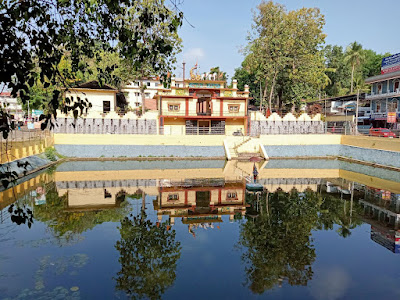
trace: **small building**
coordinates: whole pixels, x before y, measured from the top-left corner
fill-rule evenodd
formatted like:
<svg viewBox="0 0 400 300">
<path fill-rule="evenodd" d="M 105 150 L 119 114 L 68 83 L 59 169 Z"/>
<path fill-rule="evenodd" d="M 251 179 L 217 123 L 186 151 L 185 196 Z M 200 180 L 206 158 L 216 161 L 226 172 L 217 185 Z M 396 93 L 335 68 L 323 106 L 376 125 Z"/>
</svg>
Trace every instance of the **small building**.
<svg viewBox="0 0 400 300">
<path fill-rule="evenodd" d="M 237 87 L 237 80 L 232 80 L 232 88 L 226 88 L 226 81 L 215 79 L 217 80 L 201 79 L 197 76 L 192 75 L 190 79 L 177 83 L 176 79 L 172 77 L 170 89 L 160 89 L 156 96 L 160 120 L 160 134 L 175 134 L 200 135 L 204 134 L 227 135 L 231 135 L 235 132 L 246 134 L 248 129 L 248 118 L 247 111 L 249 95 L 249 88 L 245 85 L 245 91 L 239 91 Z"/>
<path fill-rule="evenodd" d="M 17 98 L 15 98 L 11 96 L 11 92 L 1 92 L 0 95 L 0 107 L 4 109 L 9 114 L 14 117 L 14 119 L 18 121 L 21 120 L 24 116 L 24 112 L 22 108 L 21 104 L 18 103 Z"/>
<path fill-rule="evenodd" d="M 400 116 L 400 72 L 396 66 L 399 65 L 400 59 L 400 55 L 398 54 L 383 59 L 382 64 L 382 74 L 368 78 L 364 81 L 371 86 L 371 92 L 365 98 L 371 102 L 371 119 L 374 127 L 393 127 L 400 130 L 399 122 Z M 396 118 L 388 121 L 388 113 L 395 113 Z M 389 122 L 394 124 L 390 126 Z"/>
<path fill-rule="evenodd" d="M 138 109 L 143 106 L 142 84 L 145 88 L 144 91 L 145 107 L 146 109 L 155 110 L 157 109 L 157 104 L 154 96 L 158 93 L 159 89 L 162 89 L 162 85 L 157 77 L 145 77 L 147 78 L 138 79 L 126 85 L 122 88 L 122 92 L 124 93 L 129 106 L 134 109 Z"/>
<path fill-rule="evenodd" d="M 101 87 L 97 81 L 90 81 L 72 88 L 64 92 L 64 97 L 68 97 L 75 101 L 79 98 L 82 99 L 86 99 L 92 104 L 90 110 L 94 112 L 99 112 L 104 114 L 110 112 L 116 111 L 117 103 L 117 96 L 118 90 L 111 87 L 107 85 L 101 85 Z"/>
</svg>

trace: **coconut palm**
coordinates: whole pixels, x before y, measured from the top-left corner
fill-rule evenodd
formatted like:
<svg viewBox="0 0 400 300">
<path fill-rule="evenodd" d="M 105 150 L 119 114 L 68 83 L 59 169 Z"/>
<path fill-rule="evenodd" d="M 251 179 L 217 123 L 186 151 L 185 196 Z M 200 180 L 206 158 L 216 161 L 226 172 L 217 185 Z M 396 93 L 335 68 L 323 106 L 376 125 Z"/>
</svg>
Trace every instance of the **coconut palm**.
<svg viewBox="0 0 400 300">
<path fill-rule="evenodd" d="M 352 42 L 346 49 L 344 61 L 350 64 L 352 68 L 351 77 L 351 88 L 350 92 L 353 93 L 353 88 L 354 74 L 355 68 L 361 65 L 365 58 L 365 54 L 363 48 L 362 50 L 362 45 L 356 42 Z"/>
</svg>

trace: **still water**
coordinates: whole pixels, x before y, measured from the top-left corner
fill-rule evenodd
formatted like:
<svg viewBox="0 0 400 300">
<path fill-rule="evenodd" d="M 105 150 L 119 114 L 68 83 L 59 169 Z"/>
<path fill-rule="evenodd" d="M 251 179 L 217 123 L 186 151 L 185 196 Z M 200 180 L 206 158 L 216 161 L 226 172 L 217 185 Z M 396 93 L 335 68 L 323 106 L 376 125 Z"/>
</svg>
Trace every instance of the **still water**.
<svg viewBox="0 0 400 300">
<path fill-rule="evenodd" d="M 35 175 L 11 189 L 0 192 L 0 299 L 182 299 L 229 299 L 267 298 L 274 299 L 400 299 L 400 230 L 400 173 L 332 160 L 273 160 L 266 163 L 256 163 L 259 173 L 258 181 L 264 186 L 264 193 L 246 192 L 246 183 L 253 170 L 253 163 L 214 161 L 113 162 L 69 162 Z"/>
</svg>

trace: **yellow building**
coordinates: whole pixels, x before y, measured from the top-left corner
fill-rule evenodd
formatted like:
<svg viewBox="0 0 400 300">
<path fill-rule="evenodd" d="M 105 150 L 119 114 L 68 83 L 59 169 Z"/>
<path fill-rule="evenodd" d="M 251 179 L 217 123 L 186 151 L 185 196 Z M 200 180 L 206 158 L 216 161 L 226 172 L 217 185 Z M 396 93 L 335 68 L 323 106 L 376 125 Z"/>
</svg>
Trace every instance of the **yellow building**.
<svg viewBox="0 0 400 300">
<path fill-rule="evenodd" d="M 193 75 L 191 70 L 192 75 L 190 80 L 185 80 L 177 86 L 173 77 L 170 89 L 162 89 L 156 95 L 159 113 L 160 134 L 187 134 L 191 135 L 204 134 L 210 134 L 231 135 L 235 132 L 246 134 L 247 130 L 248 119 L 247 112 L 249 93 L 249 89 L 246 84 L 245 91 L 238 91 L 236 79 L 232 83 L 232 88 L 226 88 L 226 81 L 218 80 L 215 75 L 213 80 L 205 80 L 206 76 Z M 209 76 L 208 79 L 213 78 Z"/>
<path fill-rule="evenodd" d="M 90 111 L 99 112 L 104 114 L 115 110 L 117 105 L 117 90 L 107 85 L 100 86 L 97 81 L 92 81 L 79 85 L 64 92 L 64 97 L 76 102 L 78 99 L 83 100 L 87 100 L 91 105 Z"/>
</svg>

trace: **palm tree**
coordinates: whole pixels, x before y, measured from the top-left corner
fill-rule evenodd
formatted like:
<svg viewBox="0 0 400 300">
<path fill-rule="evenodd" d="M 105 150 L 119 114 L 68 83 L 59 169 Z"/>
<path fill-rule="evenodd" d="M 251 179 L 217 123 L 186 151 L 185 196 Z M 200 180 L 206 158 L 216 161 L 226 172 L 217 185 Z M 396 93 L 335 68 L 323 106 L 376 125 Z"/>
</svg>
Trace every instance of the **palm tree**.
<svg viewBox="0 0 400 300">
<path fill-rule="evenodd" d="M 363 49 L 362 50 L 362 45 L 356 42 L 353 42 L 346 48 L 344 61 L 352 66 L 351 79 L 351 91 L 349 92 L 353 93 L 353 88 L 354 74 L 355 68 L 359 66 L 364 60 L 365 59 L 365 55 Z"/>
</svg>

